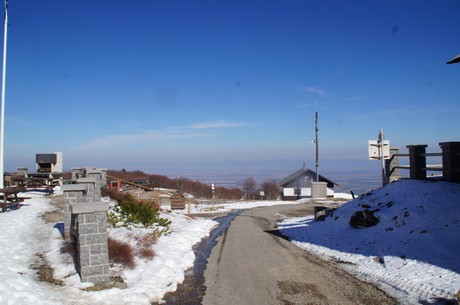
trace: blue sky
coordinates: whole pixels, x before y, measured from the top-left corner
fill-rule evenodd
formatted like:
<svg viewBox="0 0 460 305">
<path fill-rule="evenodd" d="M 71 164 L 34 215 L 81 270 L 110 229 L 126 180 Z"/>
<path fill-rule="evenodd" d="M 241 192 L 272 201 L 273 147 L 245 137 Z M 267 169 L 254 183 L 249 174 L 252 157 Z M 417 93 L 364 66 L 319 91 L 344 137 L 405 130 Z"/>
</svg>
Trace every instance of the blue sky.
<svg viewBox="0 0 460 305">
<path fill-rule="evenodd" d="M 301 165 L 305 159 L 309 168 L 314 168 L 314 112 L 319 111 L 320 157 L 322 161 L 348 159 L 370 164 L 367 158 L 367 140 L 376 139 L 381 127 L 392 146 L 403 148 L 410 144 L 427 144 L 436 151 L 438 142 L 459 140 L 458 120 L 460 113 L 460 64 L 446 65 L 447 61 L 460 53 L 459 19 L 460 1 L 212 1 L 100 0 L 63 1 L 9 0 L 9 17 L 5 125 L 5 170 L 12 170 L 24 166 L 34 169 L 35 154 L 62 151 L 64 156 L 64 168 L 89 165 L 117 169 L 140 169 L 153 173 L 179 167 L 201 167 L 256 160 L 286 160 Z M 354 161 L 344 161 L 333 166 L 353 167 Z"/>
</svg>

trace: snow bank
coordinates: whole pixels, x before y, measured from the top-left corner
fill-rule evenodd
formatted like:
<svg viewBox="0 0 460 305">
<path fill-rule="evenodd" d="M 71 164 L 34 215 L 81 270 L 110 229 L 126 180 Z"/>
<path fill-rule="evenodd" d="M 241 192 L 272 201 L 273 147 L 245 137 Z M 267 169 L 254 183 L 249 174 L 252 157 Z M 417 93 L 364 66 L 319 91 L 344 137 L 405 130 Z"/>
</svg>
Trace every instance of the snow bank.
<svg viewBox="0 0 460 305">
<path fill-rule="evenodd" d="M 332 214 L 323 222 L 313 222 L 313 217 L 290 219 L 286 219 L 278 225 L 282 234 L 288 236 L 292 242 L 305 249 L 346 262 L 343 268 L 372 280 L 404 303 L 412 304 L 423 301 L 434 302 L 445 299 L 453 299 L 460 287 L 460 260 L 458 259 L 460 251 L 460 185 L 446 182 L 402 180 L 350 201 Z M 366 209 L 371 210 L 380 220 L 378 225 L 367 228 L 354 228 L 349 225 L 350 216 L 356 211 Z"/>
<path fill-rule="evenodd" d="M 181 215 L 164 213 L 160 216 L 172 220 L 171 228 L 173 233 L 168 236 L 161 237 L 153 247 L 156 254 L 153 260 L 136 259 L 137 268 L 130 270 L 124 270 L 122 276 L 129 287 L 125 289 L 116 288 L 95 292 L 88 292 L 80 289 L 92 285 L 87 283 L 81 283 L 79 276 L 76 272 L 72 257 L 64 252 L 65 245 L 60 232 L 59 224 L 46 224 L 40 215 L 55 208 L 49 204 L 49 199 L 37 194 L 32 199 L 26 200 L 21 208 L 17 210 L 8 210 L 4 213 L 0 213 L 0 252 L 3 258 L 0 262 L 0 304 L 137 304 L 148 304 L 159 301 L 165 293 L 176 289 L 177 284 L 183 281 L 185 270 L 193 266 L 194 256 L 192 246 L 208 235 L 210 231 L 217 223 L 208 219 L 194 219 Z M 46 263 L 54 267 L 54 278 L 63 281 L 64 287 L 39 281 L 34 266 Z M 132 242 L 132 233 L 124 229 L 113 229 L 108 233 L 127 242 Z M 137 234 L 146 233 L 136 230 Z"/>
</svg>

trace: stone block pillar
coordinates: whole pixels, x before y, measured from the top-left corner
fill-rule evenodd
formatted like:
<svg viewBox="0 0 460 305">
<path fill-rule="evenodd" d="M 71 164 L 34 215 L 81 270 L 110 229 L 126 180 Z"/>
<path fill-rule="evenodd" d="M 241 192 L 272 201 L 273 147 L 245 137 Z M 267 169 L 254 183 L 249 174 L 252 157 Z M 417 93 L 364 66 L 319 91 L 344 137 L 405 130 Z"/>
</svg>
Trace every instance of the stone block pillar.
<svg viewBox="0 0 460 305">
<path fill-rule="evenodd" d="M 87 178 L 94 178 L 96 182 L 96 188 L 100 189 L 101 188 L 106 185 L 106 176 L 105 179 L 105 183 L 104 181 L 104 177 L 102 171 L 98 169 L 94 169 L 96 170 L 91 170 L 87 171 Z"/>
<path fill-rule="evenodd" d="M 86 178 L 81 178 L 77 179 L 77 183 L 86 185 L 88 190 L 85 200 L 87 202 L 101 201 L 101 190 L 99 186 L 98 188 L 98 182 L 95 177 L 88 178 L 90 177 Z"/>
<path fill-rule="evenodd" d="M 426 149 L 427 145 L 410 145 L 406 146 L 409 150 L 410 173 L 410 179 L 426 180 L 426 171 L 427 173 L 426 166 Z"/>
<path fill-rule="evenodd" d="M 100 172 L 101 176 L 101 184 L 102 186 L 106 186 L 107 184 L 107 173 L 108 169 L 106 168 L 98 168 L 96 169 Z"/>
<path fill-rule="evenodd" d="M 64 199 L 64 238 L 68 240 L 69 236 L 71 223 L 71 216 L 70 205 L 72 204 L 84 202 L 86 197 L 87 189 L 86 185 L 71 184 L 67 185 L 63 185 L 60 189 L 63 191 Z"/>
<path fill-rule="evenodd" d="M 86 172 L 85 168 L 72 168 L 71 171 L 72 175 L 71 179 L 75 181 L 80 178 L 84 178 L 86 176 Z"/>
<path fill-rule="evenodd" d="M 101 283 L 109 282 L 108 236 L 107 229 L 107 217 L 108 205 L 102 202 L 86 202 L 84 203 L 76 203 L 71 205 L 72 219 L 72 233 L 75 237 L 77 243 L 78 269 L 82 282 Z"/>
<path fill-rule="evenodd" d="M 446 181 L 454 182 L 456 183 L 460 183 L 460 142 L 444 142 L 438 144 L 441 146 L 442 152 L 443 178 Z"/>
</svg>

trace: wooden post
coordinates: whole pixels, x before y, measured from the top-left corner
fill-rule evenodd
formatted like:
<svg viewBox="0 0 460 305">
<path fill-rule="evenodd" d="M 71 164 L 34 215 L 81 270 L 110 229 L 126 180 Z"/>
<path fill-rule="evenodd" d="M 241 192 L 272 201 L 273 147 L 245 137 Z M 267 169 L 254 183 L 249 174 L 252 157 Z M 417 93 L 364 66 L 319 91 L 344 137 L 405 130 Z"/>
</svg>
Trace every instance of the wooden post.
<svg viewBox="0 0 460 305">
<path fill-rule="evenodd" d="M 159 195 L 158 190 L 155 190 L 155 196 L 156 204 L 158 208 L 159 210 L 160 208 Z"/>
<path fill-rule="evenodd" d="M 409 149 L 410 173 L 410 179 L 426 180 L 426 156 L 425 154 L 427 145 L 409 145 L 405 146 Z"/>
</svg>

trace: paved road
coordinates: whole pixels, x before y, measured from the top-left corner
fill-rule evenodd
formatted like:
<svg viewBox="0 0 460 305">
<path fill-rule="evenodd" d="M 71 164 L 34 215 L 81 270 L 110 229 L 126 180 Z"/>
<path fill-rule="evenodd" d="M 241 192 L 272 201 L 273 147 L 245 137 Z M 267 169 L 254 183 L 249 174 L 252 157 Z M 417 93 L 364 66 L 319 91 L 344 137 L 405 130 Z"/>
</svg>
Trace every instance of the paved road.
<svg viewBox="0 0 460 305">
<path fill-rule="evenodd" d="M 332 263 L 319 258 L 297 247 L 290 242 L 276 235 L 277 231 L 274 227 L 280 214 L 293 216 L 312 214 L 312 206 L 291 205 L 287 206 L 265 207 L 245 211 L 239 216 L 235 218 L 227 231 L 220 237 L 209 258 L 205 276 L 206 293 L 203 299 L 203 305 L 226 305 L 311 304 L 396 304 L 393 300 L 372 285 L 361 282 L 337 268 Z"/>
</svg>

